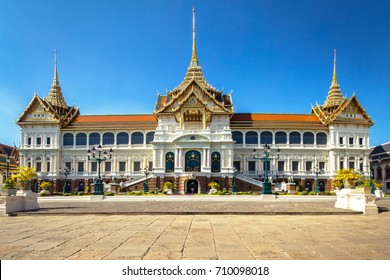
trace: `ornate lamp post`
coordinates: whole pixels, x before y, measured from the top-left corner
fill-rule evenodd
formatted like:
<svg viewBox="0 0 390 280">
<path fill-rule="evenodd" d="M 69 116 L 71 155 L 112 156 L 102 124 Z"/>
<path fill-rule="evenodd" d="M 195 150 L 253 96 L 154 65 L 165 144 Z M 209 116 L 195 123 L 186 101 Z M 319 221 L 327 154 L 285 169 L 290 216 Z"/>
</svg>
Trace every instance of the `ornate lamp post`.
<svg viewBox="0 0 390 280">
<path fill-rule="evenodd" d="M 103 151 L 101 146 L 100 144 L 96 150 L 93 146 L 92 150 L 88 150 L 88 159 L 91 160 L 91 159 L 96 161 L 98 166 L 98 178 L 94 185 L 95 185 L 95 189 L 93 193 L 93 195 L 103 195 L 104 193 L 103 188 L 103 184 L 101 179 L 100 168 L 100 163 L 112 158 L 113 151 L 111 147 L 108 154 L 107 155 L 107 151 Z"/>
<path fill-rule="evenodd" d="M 152 174 L 152 171 L 150 171 L 148 166 L 147 165 L 144 169 L 145 179 L 146 179 L 144 185 L 144 191 L 145 193 L 149 192 L 148 180 L 148 176 L 151 172 Z"/>
<path fill-rule="evenodd" d="M 269 172 L 268 167 L 270 160 L 279 158 L 280 150 L 278 147 L 277 152 L 277 156 L 273 157 L 270 156 L 271 151 L 271 147 L 267 144 L 264 144 L 263 149 L 264 149 L 264 153 L 261 157 L 256 154 L 256 149 L 253 150 L 253 159 L 258 159 L 264 162 L 265 167 L 264 170 L 264 178 L 262 191 L 262 195 L 267 194 L 272 194 L 271 182 L 269 182 L 268 173 Z"/>
<path fill-rule="evenodd" d="M 242 170 L 237 170 L 237 168 L 235 167 L 231 168 L 228 169 L 231 170 L 232 170 L 233 178 L 232 193 L 235 194 L 237 193 L 236 178 L 237 175 L 242 173 Z"/>
<path fill-rule="evenodd" d="M 70 168 L 66 166 L 67 167 L 65 167 L 63 172 L 61 172 L 61 168 L 59 168 L 59 173 L 64 175 L 65 177 L 65 181 L 63 187 L 63 194 L 66 193 L 67 177 L 70 174 L 74 171 L 73 167 L 71 171 Z"/>
<path fill-rule="evenodd" d="M 11 156 L 7 155 L 6 160 L 6 180 L 8 179 L 9 175 L 9 167 L 11 160 L 10 161 L 10 157 Z"/>
<path fill-rule="evenodd" d="M 321 170 L 317 164 L 312 170 L 315 173 L 316 177 L 315 193 L 318 194 L 319 192 L 318 176 L 318 175 L 323 173 L 324 171 L 322 168 Z"/>
</svg>

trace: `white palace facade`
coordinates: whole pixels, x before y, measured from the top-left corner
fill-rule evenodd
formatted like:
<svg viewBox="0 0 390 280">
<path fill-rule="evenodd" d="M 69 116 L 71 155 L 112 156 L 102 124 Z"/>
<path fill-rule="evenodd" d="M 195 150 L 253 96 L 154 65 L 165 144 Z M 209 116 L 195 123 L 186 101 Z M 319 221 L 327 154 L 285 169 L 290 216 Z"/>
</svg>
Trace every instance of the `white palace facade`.
<svg viewBox="0 0 390 280">
<path fill-rule="evenodd" d="M 206 81 L 198 61 L 195 36 L 195 16 L 193 12 L 193 43 L 191 60 L 183 81 L 175 88 L 164 95 L 158 94 L 154 112 L 147 114 L 109 115 L 82 115 L 78 108 L 67 105 L 59 83 L 56 58 L 53 83 L 47 98 L 40 98 L 36 93 L 16 122 L 21 127 L 20 144 L 20 165 L 37 168 L 38 180 L 52 181 L 52 191 L 61 192 L 65 181 L 64 169 L 68 168 L 70 173 L 65 176 L 72 190 L 82 190 L 88 185 L 92 186 L 98 172 L 98 163 L 88 158 L 87 150 L 101 146 L 106 150 L 113 149 L 113 156 L 100 164 L 102 177 L 105 183 L 116 181 L 129 190 L 142 190 L 142 184 L 148 179 L 150 190 L 162 189 L 164 182 L 171 181 L 177 193 L 207 193 L 210 180 L 218 181 L 222 187 L 231 190 L 233 177 L 236 177 L 238 191 L 260 191 L 266 163 L 253 157 L 254 148 L 260 155 L 264 144 L 271 146 L 271 156 L 279 147 L 280 156 L 271 160 L 268 166 L 273 183 L 277 185 L 288 180 L 293 181 L 304 188 L 313 189 L 317 175 L 321 191 L 333 189 L 332 180 L 339 169 L 350 168 L 368 173 L 370 149 L 369 129 L 374 124 L 354 94 L 348 99 L 342 95 L 336 76 L 336 56 L 330 89 L 322 105 L 317 104 L 306 114 L 282 114 L 238 113 L 234 111 L 232 93 L 224 94 Z M 243 172 L 234 173 L 234 168 Z"/>
</svg>

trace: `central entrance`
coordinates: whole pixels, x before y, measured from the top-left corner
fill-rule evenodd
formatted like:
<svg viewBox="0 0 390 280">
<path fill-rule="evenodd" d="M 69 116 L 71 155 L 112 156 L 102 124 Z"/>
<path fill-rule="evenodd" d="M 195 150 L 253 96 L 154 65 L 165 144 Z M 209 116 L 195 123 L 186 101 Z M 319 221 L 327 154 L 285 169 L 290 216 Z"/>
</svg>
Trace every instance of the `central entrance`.
<svg viewBox="0 0 390 280">
<path fill-rule="evenodd" d="M 199 189 L 199 182 L 196 180 L 188 180 L 186 184 L 186 193 L 189 194 L 197 194 Z"/>
</svg>

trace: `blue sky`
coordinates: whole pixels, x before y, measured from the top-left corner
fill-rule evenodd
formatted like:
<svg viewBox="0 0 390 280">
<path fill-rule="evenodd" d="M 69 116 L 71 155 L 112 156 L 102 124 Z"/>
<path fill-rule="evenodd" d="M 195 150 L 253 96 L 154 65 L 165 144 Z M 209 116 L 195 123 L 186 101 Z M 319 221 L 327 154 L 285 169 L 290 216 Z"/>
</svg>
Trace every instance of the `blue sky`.
<svg viewBox="0 0 390 280">
<path fill-rule="evenodd" d="M 337 48 L 337 76 L 343 95 L 349 97 L 354 93 L 375 123 L 371 130 L 371 145 L 376 145 L 390 141 L 390 131 L 388 107 L 390 103 L 390 1 L 368 0 L 287 1 L 275 0 L 240 1 L 236 0 L 218 1 L 183 0 L 179 1 L 162 0 L 146 1 L 137 0 L 119 1 L 92 0 L 88 1 L 0 0 L 0 143 L 19 145 L 19 127 L 14 123 L 33 96 L 35 90 L 40 97 L 47 96 L 53 79 L 53 50 L 57 49 L 59 80 L 68 105 L 79 106 L 82 114 L 121 114 L 152 113 L 159 92 L 163 93 L 174 88 L 182 81 L 190 61 L 192 41 L 192 6 L 196 7 L 197 49 L 200 64 L 209 83 L 227 93 L 232 90 L 235 112 L 282 113 L 309 113 L 312 104 L 324 102 L 331 82 L 333 67 L 333 50 Z"/>
</svg>

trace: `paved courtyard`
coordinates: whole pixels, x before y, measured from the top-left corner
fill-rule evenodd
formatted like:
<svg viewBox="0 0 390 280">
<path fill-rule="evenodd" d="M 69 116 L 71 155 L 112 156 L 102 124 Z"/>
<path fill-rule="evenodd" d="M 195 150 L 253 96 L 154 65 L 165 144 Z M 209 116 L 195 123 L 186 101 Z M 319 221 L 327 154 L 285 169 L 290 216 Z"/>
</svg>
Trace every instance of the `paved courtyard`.
<svg viewBox="0 0 390 280">
<path fill-rule="evenodd" d="M 346 259 L 352 260 L 361 259 L 390 260 L 390 212 L 385 211 L 377 215 L 368 216 L 354 213 L 345 213 L 321 214 L 321 208 L 309 215 L 293 211 L 290 216 L 284 213 L 274 214 L 270 212 L 264 215 L 227 212 L 227 214 L 192 214 L 174 213 L 166 214 L 148 213 L 136 215 L 123 211 L 126 201 L 112 201 L 92 202 L 40 200 L 42 211 L 27 213 L 13 217 L 0 217 L 0 256 L 1 260 L 71 259 L 82 260 L 87 259 L 168 260 L 207 259 L 216 260 L 238 259 L 242 260 L 253 259 L 277 260 L 304 259 L 325 259 L 329 260 Z M 304 210 L 310 206 L 319 208 L 335 202 L 325 200 L 321 202 L 298 202 L 294 201 L 264 202 L 256 202 L 263 206 L 287 208 L 288 204 L 299 206 Z M 77 204 L 88 205 L 89 213 L 82 215 L 74 212 Z M 173 201 L 186 207 L 200 207 L 201 201 L 191 206 L 191 202 Z M 227 200 L 220 203 L 234 210 L 234 203 Z M 382 200 L 385 209 L 390 200 Z M 241 200 L 240 205 L 252 204 Z M 138 201 L 138 209 L 145 202 Z M 162 202 L 152 201 L 157 205 Z M 211 203 L 203 201 L 205 205 Z"/>
</svg>

